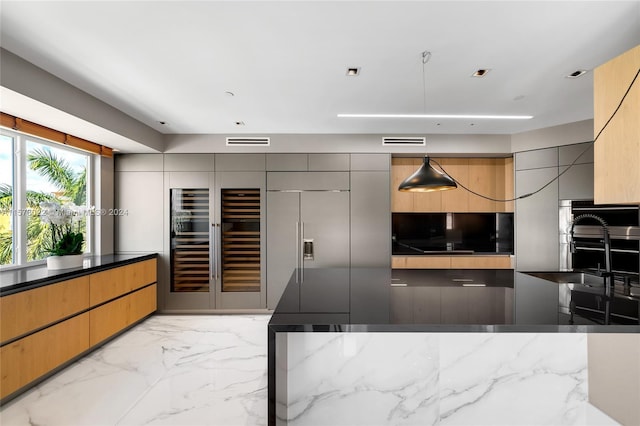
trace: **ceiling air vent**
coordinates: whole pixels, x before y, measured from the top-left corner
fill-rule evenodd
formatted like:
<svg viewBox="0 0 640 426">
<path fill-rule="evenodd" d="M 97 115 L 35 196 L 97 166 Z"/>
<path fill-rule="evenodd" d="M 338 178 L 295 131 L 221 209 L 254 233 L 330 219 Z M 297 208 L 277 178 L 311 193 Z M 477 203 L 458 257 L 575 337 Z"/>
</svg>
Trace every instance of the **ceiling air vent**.
<svg viewBox="0 0 640 426">
<path fill-rule="evenodd" d="M 239 138 L 233 137 L 229 137 L 231 138 L 227 138 L 227 146 L 267 146 L 271 145 L 271 138 L 259 137 L 243 137 Z"/>
<path fill-rule="evenodd" d="M 383 137 L 382 142 L 383 146 L 422 146 L 426 145 L 426 137 Z"/>
</svg>

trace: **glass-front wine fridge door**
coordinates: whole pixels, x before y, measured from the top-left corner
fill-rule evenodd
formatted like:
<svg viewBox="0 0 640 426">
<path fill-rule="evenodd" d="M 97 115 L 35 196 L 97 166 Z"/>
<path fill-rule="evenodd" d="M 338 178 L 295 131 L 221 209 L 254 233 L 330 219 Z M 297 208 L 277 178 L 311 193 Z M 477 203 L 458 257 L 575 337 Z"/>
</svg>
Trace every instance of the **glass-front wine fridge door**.
<svg viewBox="0 0 640 426">
<path fill-rule="evenodd" d="M 211 251 L 209 211 L 209 188 L 181 188 L 179 189 L 170 189 L 170 251 L 171 273 L 171 292 L 181 293 L 190 292 L 210 292 L 210 257 Z"/>
<path fill-rule="evenodd" d="M 260 189 L 232 189 L 221 189 L 221 292 L 261 292 L 261 263 L 260 206 Z"/>
</svg>

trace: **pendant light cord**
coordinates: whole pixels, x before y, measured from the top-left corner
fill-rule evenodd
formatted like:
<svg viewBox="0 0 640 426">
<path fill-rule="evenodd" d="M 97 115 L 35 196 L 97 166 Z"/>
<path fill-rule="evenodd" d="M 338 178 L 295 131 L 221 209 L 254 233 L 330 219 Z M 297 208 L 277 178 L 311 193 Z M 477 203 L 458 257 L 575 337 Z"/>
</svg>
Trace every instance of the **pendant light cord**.
<svg viewBox="0 0 640 426">
<path fill-rule="evenodd" d="M 540 192 L 557 180 L 576 164 L 579 159 L 590 149 L 591 149 L 602 133 L 607 127 L 611 121 L 616 115 L 621 107 L 629 92 L 635 83 L 640 73 L 640 69 L 639 68 L 625 92 L 616 108 L 594 139 L 588 145 L 575 159 L 572 163 L 567 166 L 564 170 L 540 188 L 532 192 L 510 199 L 497 199 L 480 194 L 466 187 L 447 172 L 437 161 L 432 158 L 429 159 L 438 166 L 441 170 L 461 187 L 467 191 L 475 195 L 488 200 L 498 202 L 510 202 L 530 197 Z"/>
<path fill-rule="evenodd" d="M 427 51 L 423 51 L 422 54 L 422 74 L 423 96 L 423 111 L 425 115 L 426 113 L 426 70 L 425 66 L 429 61 L 431 57 L 431 52 Z"/>
</svg>

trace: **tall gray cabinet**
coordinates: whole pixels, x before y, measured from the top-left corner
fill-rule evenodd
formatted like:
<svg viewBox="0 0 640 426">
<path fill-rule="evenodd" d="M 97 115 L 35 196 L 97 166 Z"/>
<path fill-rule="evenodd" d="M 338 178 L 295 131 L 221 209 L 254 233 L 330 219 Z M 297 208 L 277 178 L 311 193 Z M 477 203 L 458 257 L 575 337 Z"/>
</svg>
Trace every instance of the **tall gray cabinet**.
<svg viewBox="0 0 640 426">
<path fill-rule="evenodd" d="M 351 267 L 391 267 L 391 221 L 390 154 L 351 154 L 351 180 L 350 184 L 351 194 L 350 228 L 351 234 Z"/>
<path fill-rule="evenodd" d="M 305 282 L 304 270 L 310 268 L 329 267 L 346 268 L 350 267 L 350 193 L 349 154 L 270 154 L 267 159 L 267 308 L 274 310 L 287 283 L 295 270 L 295 279 L 299 282 Z M 344 269 L 342 279 L 348 279 L 348 269 Z"/>
<path fill-rule="evenodd" d="M 304 269 L 324 267 L 343 268 L 348 280 L 348 266 L 371 266 L 389 267 L 390 263 L 390 154 L 302 153 L 280 154 L 146 154 L 118 155 L 116 161 L 116 207 L 130 211 L 128 216 L 116 217 L 116 247 L 119 252 L 159 252 L 159 312 L 209 312 L 232 309 L 253 310 L 274 309 L 295 269 L 299 280 L 304 280 Z"/>
<path fill-rule="evenodd" d="M 559 269 L 559 201 L 563 199 L 593 199 L 593 154 L 592 143 L 583 143 L 515 153 L 515 192 L 517 197 L 533 192 L 552 181 L 547 187 L 532 196 L 516 201 L 515 207 L 516 259 L 515 288 L 515 319 L 517 323 L 526 323 L 546 321 L 551 324 L 557 324 L 557 315 L 558 287 L 554 284 L 516 271 L 555 270 Z M 554 179 L 577 159 L 576 164 L 558 179 Z"/>
</svg>

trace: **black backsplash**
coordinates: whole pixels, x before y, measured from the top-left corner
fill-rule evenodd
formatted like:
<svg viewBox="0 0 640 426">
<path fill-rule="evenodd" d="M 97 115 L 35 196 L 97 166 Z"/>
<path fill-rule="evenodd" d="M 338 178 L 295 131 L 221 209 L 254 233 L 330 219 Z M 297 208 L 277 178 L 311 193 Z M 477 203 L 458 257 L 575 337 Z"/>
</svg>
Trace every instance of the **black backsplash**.
<svg viewBox="0 0 640 426">
<path fill-rule="evenodd" d="M 467 252 L 513 254 L 514 238 L 513 213 L 392 213 L 392 228 L 393 254 L 429 254 L 429 252 Z"/>
</svg>

